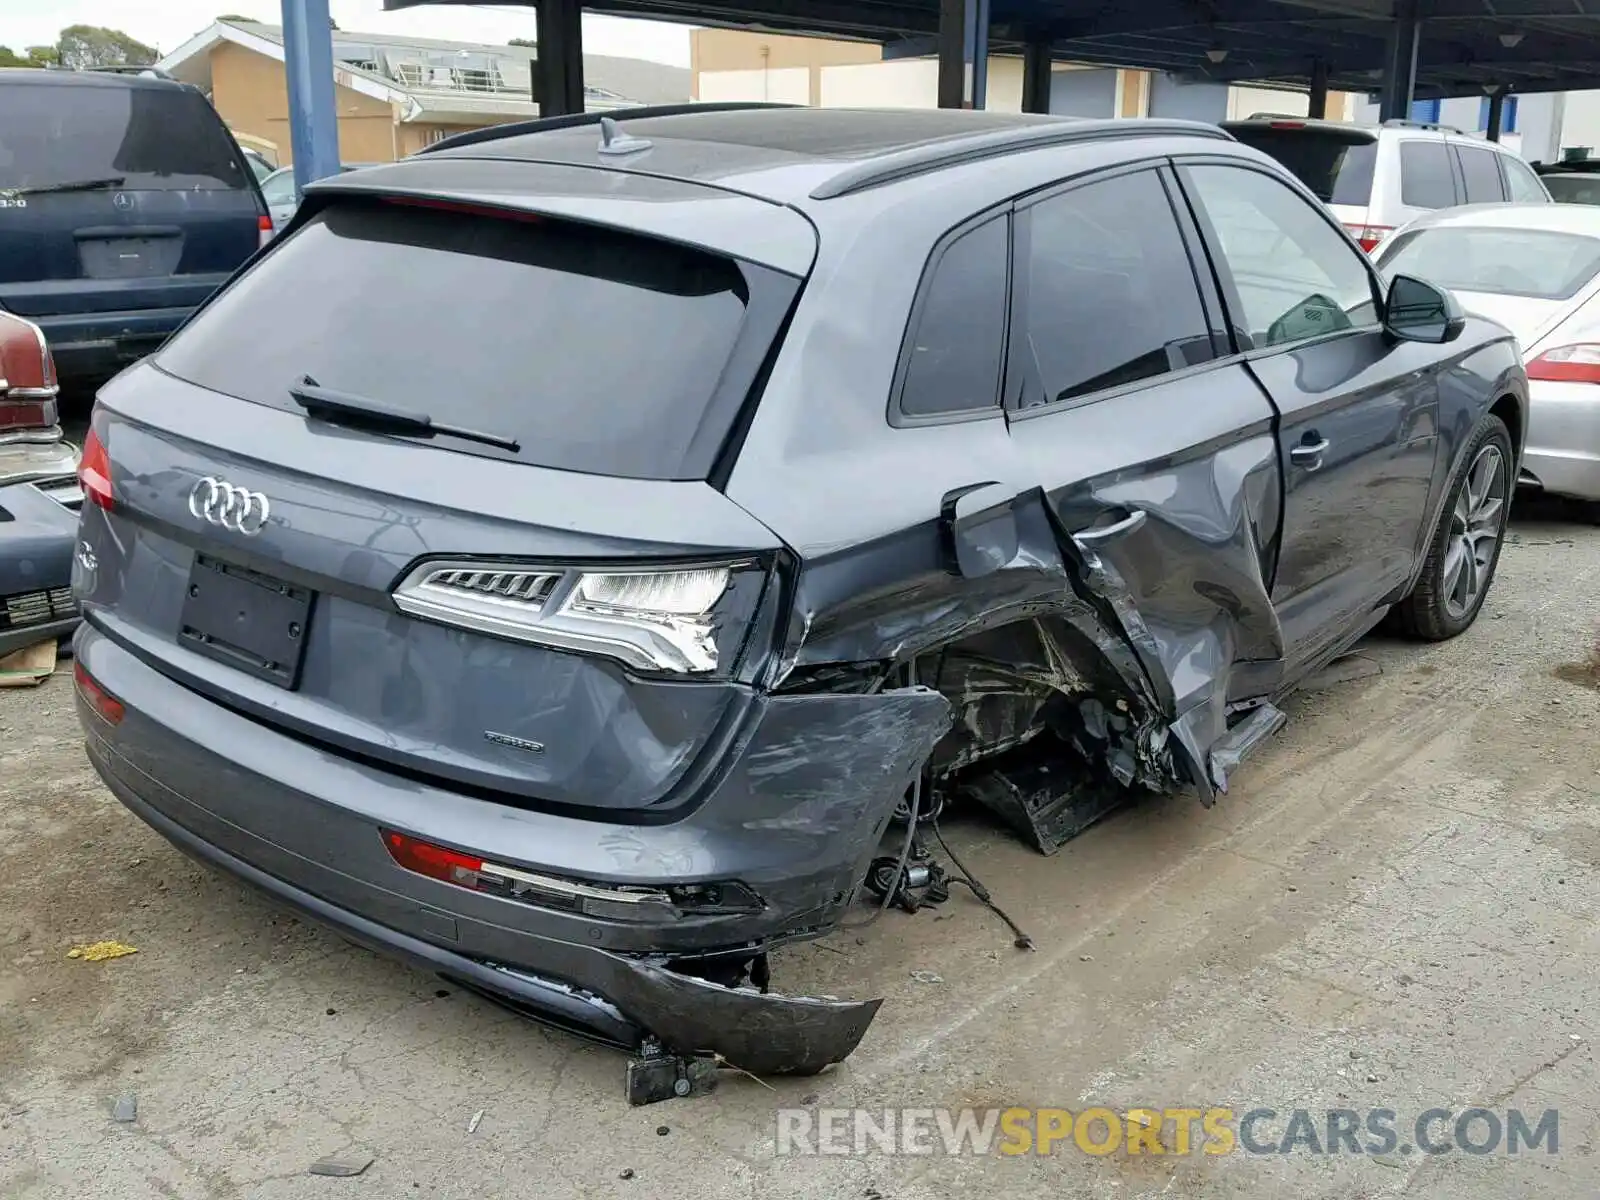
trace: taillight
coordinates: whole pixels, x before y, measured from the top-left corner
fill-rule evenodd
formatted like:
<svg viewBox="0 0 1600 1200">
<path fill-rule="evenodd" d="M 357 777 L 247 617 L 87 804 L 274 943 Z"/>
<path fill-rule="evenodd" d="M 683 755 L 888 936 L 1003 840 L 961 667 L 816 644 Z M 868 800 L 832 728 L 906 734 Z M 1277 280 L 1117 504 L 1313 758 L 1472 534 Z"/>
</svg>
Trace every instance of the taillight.
<svg viewBox="0 0 1600 1200">
<path fill-rule="evenodd" d="M 108 513 L 115 507 L 111 481 L 111 466 L 109 456 L 96 430 L 91 425 L 82 451 L 78 473 L 79 482 L 85 497 Z"/>
<path fill-rule="evenodd" d="M 1526 364 L 1527 377 L 1531 380 L 1578 383 L 1600 383 L 1600 343 L 1580 343 L 1549 349 Z"/>
<path fill-rule="evenodd" d="M 74 680 L 79 691 L 91 708 L 109 723 L 114 725 L 120 723 L 125 714 L 124 706 L 101 687 L 99 683 L 90 675 L 80 660 L 74 660 Z"/>
<path fill-rule="evenodd" d="M 1306 128 L 1306 122 L 1295 120 L 1275 120 L 1268 123 L 1271 129 L 1277 129 L 1288 130 L 1292 129 L 1296 130 Z"/>
<path fill-rule="evenodd" d="M 267 214 L 261 214 L 258 218 L 258 248 L 263 247 L 273 238 L 275 230 L 271 217 Z"/>
<path fill-rule="evenodd" d="M 1345 228 L 1349 231 L 1364 251 L 1371 253 L 1382 242 L 1385 237 L 1393 231 L 1393 227 L 1389 227 L 1360 224 L 1346 224 Z"/>
<path fill-rule="evenodd" d="M 725 650 L 739 646 L 749 609 L 736 584 L 743 573 L 759 569 L 749 563 L 640 570 L 590 571 L 567 567 L 536 567 L 517 563 L 433 561 L 415 568 L 394 591 L 394 604 L 406 613 L 504 638 L 561 649 L 605 655 L 637 669 L 685 674 L 710 673 L 727 666 Z"/>
<path fill-rule="evenodd" d="M 386 847 L 396 863 L 405 869 L 424 876 L 471 889 L 476 889 L 483 863 L 479 858 L 415 839 L 394 831 L 383 832 Z"/>
</svg>

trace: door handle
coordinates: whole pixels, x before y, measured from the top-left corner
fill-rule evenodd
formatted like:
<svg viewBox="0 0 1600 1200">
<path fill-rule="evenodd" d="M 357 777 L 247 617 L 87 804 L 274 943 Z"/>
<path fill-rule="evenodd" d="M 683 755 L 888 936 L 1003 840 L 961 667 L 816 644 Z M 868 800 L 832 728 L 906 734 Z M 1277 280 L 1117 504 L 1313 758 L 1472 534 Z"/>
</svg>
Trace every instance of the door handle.
<svg viewBox="0 0 1600 1200">
<path fill-rule="evenodd" d="M 1130 511 L 1128 516 L 1112 525 L 1101 527 L 1093 527 L 1073 533 L 1073 539 L 1080 549 L 1088 551 L 1136 531 L 1146 523 L 1147 515 L 1145 511 L 1136 509 Z"/>
<path fill-rule="evenodd" d="M 1309 470 L 1317 470 L 1322 464 L 1321 459 L 1323 454 L 1330 448 L 1330 442 L 1326 439 L 1322 439 L 1313 444 L 1303 443 L 1292 448 L 1290 452 L 1291 463 L 1305 467 Z"/>
</svg>

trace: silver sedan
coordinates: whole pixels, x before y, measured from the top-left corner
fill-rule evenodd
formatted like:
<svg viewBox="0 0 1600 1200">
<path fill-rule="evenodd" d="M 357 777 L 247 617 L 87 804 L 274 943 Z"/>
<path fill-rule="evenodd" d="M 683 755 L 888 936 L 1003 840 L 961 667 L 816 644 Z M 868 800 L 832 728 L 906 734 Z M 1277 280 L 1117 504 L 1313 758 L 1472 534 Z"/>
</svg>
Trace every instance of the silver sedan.
<svg viewBox="0 0 1600 1200">
<path fill-rule="evenodd" d="M 1553 493 L 1600 503 L 1600 277 L 1600 207 L 1560 204 L 1466 206 L 1442 211 L 1408 224 L 1380 248 L 1374 258 L 1381 273 L 1416 275 L 1452 289 L 1467 310 L 1500 322 L 1515 334 L 1522 349 L 1530 382 L 1529 427 L 1520 483 Z"/>
</svg>

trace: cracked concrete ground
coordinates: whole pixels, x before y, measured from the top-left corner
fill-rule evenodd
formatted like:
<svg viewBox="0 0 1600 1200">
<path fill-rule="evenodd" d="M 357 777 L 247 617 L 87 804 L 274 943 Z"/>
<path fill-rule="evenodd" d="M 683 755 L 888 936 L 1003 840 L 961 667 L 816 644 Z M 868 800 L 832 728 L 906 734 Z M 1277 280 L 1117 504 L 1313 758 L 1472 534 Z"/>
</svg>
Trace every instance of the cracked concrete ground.
<svg viewBox="0 0 1600 1200">
<path fill-rule="evenodd" d="M 849 1062 L 817 1079 L 762 1082 L 730 1076 L 713 1097 L 630 1111 L 621 1100 L 621 1057 L 541 1029 L 299 922 L 181 857 L 111 799 L 83 760 L 66 676 L 33 691 L 0 691 L 0 1194 L 9 1199 L 425 1197 L 945 1197 L 955 1190 L 1049 1197 L 1418 1197 L 1424 1200 L 1595 1195 L 1600 1082 L 1595 1057 L 1600 847 L 1600 531 L 1561 511 L 1523 506 L 1482 621 L 1464 638 L 1433 647 L 1377 639 L 1290 704 L 1290 727 L 1235 776 L 1232 793 L 1210 812 L 1180 797 L 1122 811 L 1047 861 L 985 823 L 948 827 L 954 846 L 1039 943 L 1036 954 L 1016 952 L 998 923 L 962 892 L 938 912 L 886 915 L 873 929 L 780 955 L 774 966 L 780 988 L 887 997 L 877 1022 Z M 828 1107 L 943 1106 L 1393 1108 L 1406 1120 L 1429 1107 L 1559 1108 L 1559 1155 L 1094 1157 L 1069 1148 L 1048 1157 L 774 1158 L 775 1108 L 806 1103 Z M 113 938 L 138 946 L 138 955 L 96 964 L 66 958 L 72 944 Z M 374 1158 L 359 1179 L 308 1176 L 313 1160 L 345 1152 Z M 111 1121 L 116 1096 L 137 1094 L 136 1122 Z"/>
</svg>

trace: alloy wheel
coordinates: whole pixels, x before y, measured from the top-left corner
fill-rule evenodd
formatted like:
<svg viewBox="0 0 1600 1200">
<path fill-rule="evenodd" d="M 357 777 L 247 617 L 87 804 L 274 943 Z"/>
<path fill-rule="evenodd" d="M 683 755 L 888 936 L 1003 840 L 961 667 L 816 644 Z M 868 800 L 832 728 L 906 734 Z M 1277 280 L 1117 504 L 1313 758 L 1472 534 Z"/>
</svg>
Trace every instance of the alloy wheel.
<svg viewBox="0 0 1600 1200">
<path fill-rule="evenodd" d="M 1482 447 L 1472 463 L 1458 492 L 1453 510 L 1442 574 L 1446 610 L 1453 619 L 1459 620 L 1472 611 L 1485 589 L 1506 519 L 1508 475 L 1504 456 L 1498 446 L 1489 444 Z"/>
</svg>

